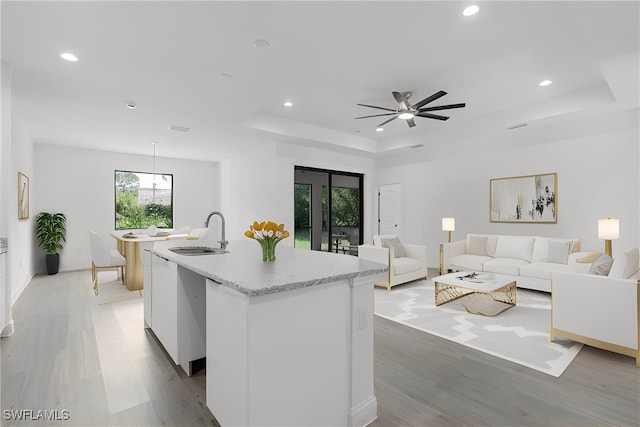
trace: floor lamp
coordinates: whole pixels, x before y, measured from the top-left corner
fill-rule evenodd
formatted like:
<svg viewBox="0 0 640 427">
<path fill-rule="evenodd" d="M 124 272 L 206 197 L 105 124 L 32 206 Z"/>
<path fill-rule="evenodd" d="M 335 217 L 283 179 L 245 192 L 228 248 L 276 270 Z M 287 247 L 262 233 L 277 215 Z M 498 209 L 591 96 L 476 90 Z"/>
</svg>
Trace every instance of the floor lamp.
<svg viewBox="0 0 640 427">
<path fill-rule="evenodd" d="M 605 240 L 605 252 L 608 256 L 612 257 L 612 245 L 611 240 L 618 239 L 619 237 L 619 219 L 614 219 L 609 218 L 605 219 L 598 219 L 598 235 L 599 239 Z"/>
<path fill-rule="evenodd" d="M 455 231 L 455 218 L 442 218 L 442 230 L 448 232 L 448 243 L 451 243 L 451 235 L 452 231 Z M 443 274 L 444 266 L 444 245 L 440 243 L 440 274 Z"/>
</svg>

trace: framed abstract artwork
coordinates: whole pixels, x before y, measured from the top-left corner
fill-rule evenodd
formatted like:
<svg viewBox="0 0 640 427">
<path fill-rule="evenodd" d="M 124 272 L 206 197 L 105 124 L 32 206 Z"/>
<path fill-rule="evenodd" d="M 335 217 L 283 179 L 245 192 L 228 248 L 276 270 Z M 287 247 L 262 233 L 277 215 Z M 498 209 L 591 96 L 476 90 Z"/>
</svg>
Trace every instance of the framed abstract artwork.
<svg viewBox="0 0 640 427">
<path fill-rule="evenodd" d="M 527 223 L 557 223 L 557 172 L 544 174 L 490 179 L 490 222 Z"/>
<path fill-rule="evenodd" d="M 18 171 L 18 219 L 25 219 L 29 218 L 29 178 L 24 174 Z"/>
</svg>

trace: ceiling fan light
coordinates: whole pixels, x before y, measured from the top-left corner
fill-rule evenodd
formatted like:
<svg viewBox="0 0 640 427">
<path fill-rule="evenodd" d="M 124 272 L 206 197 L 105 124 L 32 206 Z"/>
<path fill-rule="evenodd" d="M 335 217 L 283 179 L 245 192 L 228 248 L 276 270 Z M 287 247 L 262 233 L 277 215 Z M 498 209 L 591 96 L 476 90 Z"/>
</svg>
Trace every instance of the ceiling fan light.
<svg viewBox="0 0 640 427">
<path fill-rule="evenodd" d="M 406 111 L 404 112 L 403 112 L 397 117 L 404 120 L 408 120 L 413 118 L 414 116 L 414 114 L 410 112 Z"/>
</svg>

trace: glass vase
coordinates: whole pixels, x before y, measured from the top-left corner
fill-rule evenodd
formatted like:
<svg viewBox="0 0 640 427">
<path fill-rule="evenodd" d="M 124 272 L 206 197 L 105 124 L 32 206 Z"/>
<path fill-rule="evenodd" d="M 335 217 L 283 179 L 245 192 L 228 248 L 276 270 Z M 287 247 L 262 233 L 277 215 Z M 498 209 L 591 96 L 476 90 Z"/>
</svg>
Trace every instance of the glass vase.
<svg viewBox="0 0 640 427">
<path fill-rule="evenodd" d="M 268 240 L 264 240 L 261 242 L 262 252 L 262 258 L 263 262 L 274 262 L 276 259 L 275 250 L 277 241 Z"/>
</svg>

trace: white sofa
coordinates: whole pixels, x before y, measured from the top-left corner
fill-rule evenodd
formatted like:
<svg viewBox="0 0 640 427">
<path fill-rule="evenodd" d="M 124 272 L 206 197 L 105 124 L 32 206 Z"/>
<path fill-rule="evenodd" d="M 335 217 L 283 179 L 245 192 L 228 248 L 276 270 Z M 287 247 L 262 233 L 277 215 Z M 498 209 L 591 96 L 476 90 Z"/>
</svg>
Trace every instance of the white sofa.
<svg viewBox="0 0 640 427">
<path fill-rule="evenodd" d="M 637 248 L 616 259 L 608 276 L 563 272 L 553 272 L 552 277 L 552 311 L 550 335 L 552 341 L 558 338 L 566 338 L 595 347 L 627 355 L 636 358 L 636 366 L 640 367 L 640 352 L 638 348 L 639 335 L 640 285 L 640 268 Z M 629 259 L 628 253 L 635 251 L 635 259 Z M 626 266 L 619 265 L 626 262 Z"/>
<path fill-rule="evenodd" d="M 381 263 L 388 266 L 387 278 L 387 282 L 376 282 L 375 285 L 386 287 L 388 292 L 394 286 L 416 280 L 427 278 L 427 249 L 426 245 L 410 244 L 400 242 L 396 235 L 391 234 L 387 235 L 375 235 L 373 238 L 373 245 L 367 244 L 358 246 L 358 257 L 364 259 Z M 385 242 L 396 242 L 396 249 L 394 249 L 394 244 L 385 245 Z"/>
<path fill-rule="evenodd" d="M 514 276 L 518 287 L 551 292 L 551 277 L 553 272 L 588 272 L 590 264 L 577 262 L 582 258 L 593 253 L 580 251 L 580 239 L 551 238 L 536 236 L 521 236 L 478 234 L 467 234 L 466 239 L 441 245 L 440 262 L 440 272 L 446 274 L 447 270 L 489 272 Z"/>
</svg>

